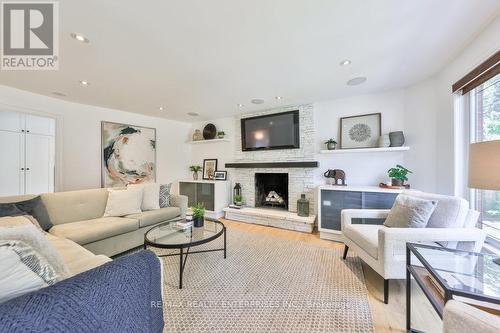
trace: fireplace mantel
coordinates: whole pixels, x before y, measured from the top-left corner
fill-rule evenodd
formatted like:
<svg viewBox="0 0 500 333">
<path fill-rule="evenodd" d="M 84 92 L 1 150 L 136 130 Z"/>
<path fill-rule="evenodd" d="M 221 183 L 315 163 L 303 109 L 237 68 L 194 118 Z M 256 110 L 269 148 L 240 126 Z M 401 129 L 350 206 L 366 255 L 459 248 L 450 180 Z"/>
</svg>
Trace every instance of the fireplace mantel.
<svg viewBox="0 0 500 333">
<path fill-rule="evenodd" d="M 227 168 L 314 168 L 319 167 L 318 161 L 299 161 L 293 162 L 261 162 L 260 163 L 256 162 L 244 162 L 226 163 L 225 166 Z"/>
</svg>

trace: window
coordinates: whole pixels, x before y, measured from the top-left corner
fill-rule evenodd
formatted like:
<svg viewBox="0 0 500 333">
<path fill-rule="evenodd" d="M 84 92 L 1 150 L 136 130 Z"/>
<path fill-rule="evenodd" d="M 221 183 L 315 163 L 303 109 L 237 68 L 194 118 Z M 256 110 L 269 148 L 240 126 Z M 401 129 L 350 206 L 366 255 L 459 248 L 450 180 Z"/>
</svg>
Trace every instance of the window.
<svg viewBox="0 0 500 333">
<path fill-rule="evenodd" d="M 468 92 L 469 98 L 470 122 L 470 143 L 494 140 L 500 139 L 500 73 Z M 480 220 L 480 227 L 484 229 L 488 234 L 488 238 L 487 243 L 494 246 L 495 248 L 500 249 L 500 191 L 475 190 L 471 190 L 471 202 L 475 209 L 481 213 Z"/>
</svg>

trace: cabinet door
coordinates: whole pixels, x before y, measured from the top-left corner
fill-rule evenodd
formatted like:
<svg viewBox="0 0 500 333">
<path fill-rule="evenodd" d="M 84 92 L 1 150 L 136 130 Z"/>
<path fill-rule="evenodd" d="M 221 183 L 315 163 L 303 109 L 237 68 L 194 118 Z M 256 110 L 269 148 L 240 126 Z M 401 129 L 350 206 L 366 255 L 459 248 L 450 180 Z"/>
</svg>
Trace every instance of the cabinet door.
<svg viewBox="0 0 500 333">
<path fill-rule="evenodd" d="M 20 132 L 25 129 L 24 128 L 24 115 L 20 113 L 7 111 L 0 111 L 0 130 L 10 131 L 15 132 Z"/>
<path fill-rule="evenodd" d="M 197 183 L 197 193 L 196 197 L 198 203 L 203 203 L 205 207 L 206 210 L 214 211 L 214 184 L 212 183 Z"/>
<path fill-rule="evenodd" d="M 0 156 L 2 156 L 2 160 L 0 163 L 0 196 L 20 195 L 24 193 L 24 167 L 24 134 L 20 133 L 5 131 L 0 131 Z"/>
<path fill-rule="evenodd" d="M 339 231 L 341 230 L 341 211 L 344 209 L 360 209 L 362 206 L 362 192 L 346 191 L 337 191 L 321 190 L 321 227 L 327 229 Z"/>
<path fill-rule="evenodd" d="M 31 115 L 26 115 L 26 132 L 32 134 L 36 134 L 54 136 L 55 134 L 55 119 L 51 118 Z"/>
<path fill-rule="evenodd" d="M 193 207 L 196 203 L 196 183 L 186 182 L 179 182 L 179 194 L 184 195 L 188 197 L 188 207 Z"/>
<path fill-rule="evenodd" d="M 26 137 L 25 153 L 26 163 L 25 162 L 26 170 L 26 194 L 46 193 L 54 191 L 54 138 L 50 136 L 41 135 L 27 134 Z"/>
<path fill-rule="evenodd" d="M 391 193 L 369 192 L 364 192 L 363 209 L 391 209 L 396 198 L 398 194 L 396 193 Z M 369 224 L 383 224 L 386 219 L 370 219 L 366 218 L 364 219 L 359 219 L 360 223 Z"/>
</svg>

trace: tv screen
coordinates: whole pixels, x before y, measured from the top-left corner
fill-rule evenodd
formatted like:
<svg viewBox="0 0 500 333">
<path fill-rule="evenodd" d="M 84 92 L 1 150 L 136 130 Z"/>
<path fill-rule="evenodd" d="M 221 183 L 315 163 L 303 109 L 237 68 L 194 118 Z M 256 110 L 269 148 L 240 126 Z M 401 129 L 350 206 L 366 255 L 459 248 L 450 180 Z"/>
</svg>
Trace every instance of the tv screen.
<svg viewBox="0 0 500 333">
<path fill-rule="evenodd" d="M 242 147 L 242 151 L 277 149 L 291 149 L 300 147 L 299 126 L 299 110 L 293 111 L 241 119 Z"/>
</svg>

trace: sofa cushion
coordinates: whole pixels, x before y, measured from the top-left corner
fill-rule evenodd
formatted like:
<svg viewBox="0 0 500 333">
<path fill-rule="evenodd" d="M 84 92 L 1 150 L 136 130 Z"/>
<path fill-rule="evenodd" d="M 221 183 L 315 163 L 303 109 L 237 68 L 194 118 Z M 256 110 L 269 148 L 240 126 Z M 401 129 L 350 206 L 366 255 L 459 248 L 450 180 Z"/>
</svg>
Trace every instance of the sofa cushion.
<svg viewBox="0 0 500 333">
<path fill-rule="evenodd" d="M 352 224 L 350 225 L 346 225 L 343 230 L 343 235 L 351 240 L 355 243 L 366 252 L 375 259 L 379 258 L 378 257 L 378 230 L 386 227 L 379 225 Z"/>
<path fill-rule="evenodd" d="M 65 223 L 87 220 L 98 218 L 103 216 L 107 201 L 108 193 L 106 189 L 102 188 L 100 189 L 94 189 L 73 191 L 50 193 L 42 194 L 41 196 L 51 220 L 54 225 Z"/>
<path fill-rule="evenodd" d="M 429 228 L 463 228 L 469 209 L 469 205 L 467 201 L 458 197 L 435 194 L 428 193 L 417 191 L 404 191 L 405 194 L 423 199 L 435 201 L 437 202 L 436 208 L 430 218 L 426 227 Z"/>
<path fill-rule="evenodd" d="M 141 213 L 131 214 L 124 217 L 131 218 L 139 220 L 139 227 L 143 227 L 159 223 L 160 222 L 167 221 L 181 215 L 180 214 L 180 207 L 165 207 L 167 208 L 156 209 L 158 210 L 145 211 Z"/>
<path fill-rule="evenodd" d="M 139 228 L 139 223 L 136 219 L 117 217 L 104 217 L 95 219 L 74 222 L 57 225 L 51 228 L 49 232 L 57 236 L 69 239 L 81 245 L 83 245 L 118 235 L 136 230 Z"/>
</svg>

